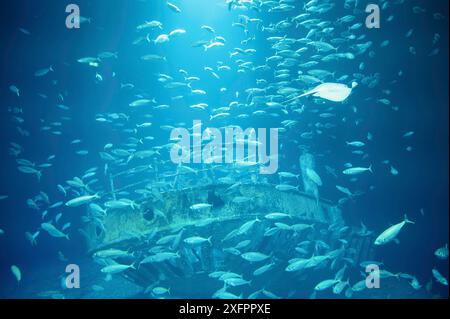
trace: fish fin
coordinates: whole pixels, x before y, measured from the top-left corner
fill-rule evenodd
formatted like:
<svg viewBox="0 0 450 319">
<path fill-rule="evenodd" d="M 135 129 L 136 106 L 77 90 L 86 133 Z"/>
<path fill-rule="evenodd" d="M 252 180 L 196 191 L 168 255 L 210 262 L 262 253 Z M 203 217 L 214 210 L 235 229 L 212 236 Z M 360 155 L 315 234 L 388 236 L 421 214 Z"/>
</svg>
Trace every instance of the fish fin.
<svg viewBox="0 0 450 319">
<path fill-rule="evenodd" d="M 396 244 L 400 244 L 400 240 L 396 238 L 393 240 Z"/>
</svg>

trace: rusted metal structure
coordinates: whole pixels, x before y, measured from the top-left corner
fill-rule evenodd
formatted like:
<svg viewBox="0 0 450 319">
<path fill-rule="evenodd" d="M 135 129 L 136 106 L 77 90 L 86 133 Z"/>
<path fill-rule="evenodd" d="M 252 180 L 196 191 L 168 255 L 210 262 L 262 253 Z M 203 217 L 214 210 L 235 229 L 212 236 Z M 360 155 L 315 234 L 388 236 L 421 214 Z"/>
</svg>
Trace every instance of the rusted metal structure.
<svg viewBox="0 0 450 319">
<path fill-rule="evenodd" d="M 288 259 L 295 255 L 295 244 L 303 238 L 310 240 L 323 240 L 336 249 L 342 244 L 338 239 L 343 235 L 329 230 L 331 224 L 333 229 L 341 229 L 345 226 L 341 209 L 328 200 L 318 200 L 311 195 L 296 191 L 283 192 L 276 189 L 272 184 L 242 184 L 229 191 L 229 185 L 214 185 L 164 192 L 158 200 L 148 198 L 141 200 L 136 208 L 109 210 L 103 221 L 105 231 L 100 231 L 95 224 L 89 224 L 85 230 L 90 253 L 109 248 L 118 248 L 130 251 L 135 256 L 147 257 L 156 245 L 156 238 L 174 236 L 170 249 L 177 252 L 181 258 L 162 263 L 147 263 L 139 265 L 137 269 L 123 273 L 126 277 L 143 287 L 148 287 L 153 283 L 164 278 L 175 278 L 186 287 L 192 287 L 193 279 L 218 269 L 229 269 L 228 264 L 245 267 L 245 263 L 240 256 L 224 252 L 225 248 L 232 247 L 244 237 L 251 238 L 251 250 L 262 251 L 273 254 L 277 259 Z M 314 227 L 299 234 L 291 232 L 278 232 L 272 236 L 264 236 L 271 224 L 263 216 L 272 212 L 282 212 L 290 215 L 290 223 L 314 224 Z M 371 238 L 354 236 L 348 239 L 349 246 L 345 249 L 347 257 L 353 258 L 356 262 L 372 257 Z M 211 237 L 211 243 L 194 248 L 185 246 L 182 240 L 190 236 L 198 236 Z M 251 232 L 226 240 L 233 230 L 239 229 L 244 223 L 252 220 L 256 222 Z M 192 204 L 207 203 L 213 206 L 197 210 L 192 209 Z"/>
</svg>

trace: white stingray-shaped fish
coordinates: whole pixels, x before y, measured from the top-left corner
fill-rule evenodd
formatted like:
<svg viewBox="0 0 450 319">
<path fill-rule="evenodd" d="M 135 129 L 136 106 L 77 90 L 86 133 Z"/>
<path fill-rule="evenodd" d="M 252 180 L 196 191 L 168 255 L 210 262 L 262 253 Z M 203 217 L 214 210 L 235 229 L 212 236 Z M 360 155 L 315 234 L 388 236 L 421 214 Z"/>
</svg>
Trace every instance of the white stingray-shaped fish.
<svg viewBox="0 0 450 319">
<path fill-rule="evenodd" d="M 290 102 L 296 99 L 306 96 L 311 95 L 315 97 L 319 97 L 330 101 L 337 102 L 343 102 L 348 98 L 352 91 L 358 84 L 357 82 L 352 82 L 351 87 L 348 87 L 347 85 L 339 83 L 323 83 L 312 89 L 288 101 Z"/>
</svg>

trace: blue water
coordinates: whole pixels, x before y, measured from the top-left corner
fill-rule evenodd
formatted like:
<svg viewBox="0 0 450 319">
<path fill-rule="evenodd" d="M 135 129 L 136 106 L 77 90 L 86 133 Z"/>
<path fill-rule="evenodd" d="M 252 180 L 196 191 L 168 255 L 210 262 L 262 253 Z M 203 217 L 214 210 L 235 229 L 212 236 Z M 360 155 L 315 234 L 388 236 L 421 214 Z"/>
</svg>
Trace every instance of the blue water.
<svg viewBox="0 0 450 319">
<path fill-rule="evenodd" d="M 270 110 L 263 116 L 251 114 L 265 105 L 251 105 L 246 89 L 267 86 L 278 81 L 272 76 L 277 67 L 273 62 L 267 70 L 238 69 L 239 60 L 261 66 L 275 53 L 267 37 L 305 38 L 310 29 L 295 24 L 270 34 L 270 25 L 306 12 L 305 1 L 286 2 L 296 8 L 292 11 L 278 13 L 268 12 L 268 4 L 258 10 L 235 7 L 229 12 L 224 0 L 173 0 L 182 11 L 178 14 L 169 9 L 165 1 L 77 1 L 83 17 L 92 18 L 78 29 L 66 29 L 65 3 L 52 1 L 20 1 L 1 3 L 0 56 L 1 142 L 1 177 L 0 194 L 9 196 L 0 202 L 0 276 L 0 298 L 39 298 L 46 291 L 58 291 L 56 297 L 75 298 L 156 297 L 117 274 L 107 282 L 99 264 L 86 254 L 87 248 L 78 230 L 84 226 L 85 207 L 73 208 L 63 206 L 52 210 L 42 219 L 42 214 L 51 204 L 77 197 L 69 188 L 67 198 L 56 188 L 76 176 L 81 177 L 89 168 L 98 167 L 93 188 L 97 192 L 108 192 L 110 185 L 103 172 L 105 163 L 98 155 L 107 143 L 113 144 L 113 148 L 125 148 L 129 137 L 153 136 L 154 140 L 137 145 L 147 149 L 168 144 L 170 132 L 159 127 L 165 125 L 192 127 L 192 120 L 202 120 L 204 126 L 219 127 L 238 125 L 243 128 L 279 128 L 286 119 L 299 122 L 280 134 L 279 170 L 299 174 L 300 144 L 316 157 L 315 170 L 324 184 L 319 187 L 320 196 L 337 204 L 344 195 L 335 188 L 339 185 L 364 193 L 340 205 L 346 225 L 358 227 L 362 221 L 376 236 L 391 225 L 401 222 L 405 213 L 415 224 L 405 225 L 398 237 L 400 244 L 391 243 L 375 248 L 376 257 L 391 273 L 407 273 L 416 277 L 422 287 L 415 291 L 405 280 L 389 279 L 389 288 L 382 291 L 354 294 L 352 298 L 448 298 L 448 287 L 436 281 L 431 272 L 434 267 L 447 279 L 449 274 L 448 261 L 436 258 L 434 251 L 448 243 L 448 1 L 393 1 L 381 11 L 381 28 L 369 30 L 364 26 L 366 1 L 349 2 L 349 8 L 344 8 L 344 1 L 330 1 L 334 6 L 330 11 L 320 14 L 314 13 L 300 21 L 316 18 L 334 28 L 329 34 L 314 34 L 312 40 L 330 42 L 357 22 L 364 25 L 350 32 L 357 39 L 348 39 L 331 52 L 318 52 L 307 44 L 296 42 L 291 48 L 309 47 L 290 69 L 289 86 L 303 92 L 316 86 L 293 81 L 300 70 L 323 69 L 335 74 L 324 82 L 333 82 L 346 75 L 340 82 L 349 86 L 354 79 L 359 83 L 347 100 L 339 103 L 308 97 L 299 100 L 297 106 L 304 105 L 305 112 Z M 284 259 L 274 275 L 278 280 L 267 287 L 257 280 L 247 288 L 233 287 L 233 294 L 247 296 L 263 287 L 282 298 L 308 298 L 312 292 L 311 287 L 335 274 L 306 274 L 304 287 L 293 290 L 284 269 L 288 263 Z M 70 221 L 69 240 L 53 237 L 41 229 L 36 246 L 31 246 L 24 233 L 37 231 L 42 223 L 54 219 L 58 212 L 62 214 L 58 228 Z M 207 95 L 193 96 L 188 88 L 166 89 L 157 74 L 167 74 L 176 82 L 184 82 L 180 69 L 201 79 L 192 84 L 192 88 L 204 90 Z M 164 297 L 209 298 L 222 286 L 206 276 L 201 283 L 189 283 L 198 289 L 190 295 L 173 293 Z M 82 284 L 79 290 L 61 288 L 61 278 L 68 263 L 80 264 Z M 158 166 L 161 172 L 173 173 L 177 167 L 170 160 L 168 148 L 164 148 L 156 161 L 150 159 L 140 160 L 133 164 Z M 331 53 L 357 52 L 350 46 L 371 41 L 372 45 L 366 52 L 351 59 L 323 62 L 320 58 Z M 217 35 L 226 39 L 224 46 L 208 49 L 191 46 L 194 42 L 213 38 L 201 25 L 213 26 Z M 151 39 L 178 28 L 186 29 L 187 33 L 160 44 L 144 42 L 134 45 L 135 39 L 148 34 Z M 41 169 L 42 179 L 19 171 L 17 159 L 26 159 L 36 164 L 51 163 L 51 167 Z M 374 172 L 358 175 L 355 181 L 342 173 L 345 163 L 366 167 L 372 164 Z M 97 68 L 76 61 L 81 58 L 94 57 L 105 51 L 117 53 L 117 58 L 102 59 Z M 209 120 L 213 109 L 228 106 L 234 101 L 241 103 L 225 119 Z M 48 195 L 50 203 L 41 203 L 38 211 L 30 208 L 26 201 L 42 192 Z M 113 113 L 125 113 L 130 119 L 103 123 L 95 120 Z M 161 21 L 164 27 L 138 32 L 135 27 L 151 20 Z M 248 34 L 232 23 L 241 22 L 240 15 L 262 20 L 248 23 Z M 158 103 L 133 109 L 128 104 L 141 98 L 155 99 Z M 356 149 L 345 144 L 350 141 L 364 141 L 363 155 L 351 154 Z M 352 285 L 362 279 L 357 265 L 347 272 Z M 360 79 L 378 73 L 379 83 L 371 89 Z M 163 55 L 167 61 L 142 61 L 140 57 L 148 54 Z M 235 48 L 256 49 L 255 54 L 230 56 Z M 138 175 L 116 183 L 118 188 L 145 177 Z M 123 131 L 151 121 L 153 126 L 130 133 Z M 176 282 L 169 278 L 157 283 L 177 291 Z M 261 177 L 274 186 L 280 183 L 278 174 Z M 19 284 L 10 269 L 13 264 L 20 268 L 22 276 Z M 317 293 L 318 298 L 346 298 L 326 291 Z M 51 66 L 55 71 L 36 78 L 35 71 Z M 354 15 L 355 21 L 341 24 L 335 22 L 344 15 Z M 205 111 L 191 110 L 189 106 L 198 103 L 208 103 Z M 11 154 L 11 141 L 21 146 L 21 154 Z M 307 68 L 296 66 L 312 60 L 320 61 L 317 65 Z M 332 128 L 318 128 L 317 123 L 332 123 Z M 230 70 L 217 71 L 218 63 L 229 66 Z M 303 132 L 313 132 L 311 140 L 300 137 Z M 221 78 L 216 78 L 204 67 L 211 67 Z M 139 195 L 132 191 L 128 198 L 139 201 Z M 20 96 L 10 90 L 11 84 L 19 88 Z M 212 168 L 207 165 L 191 165 L 193 169 Z M 332 118 L 321 118 L 319 113 L 332 113 Z M 335 169 L 336 178 L 326 170 L 326 166 Z M 121 88 L 124 83 L 133 83 L 133 89 Z M 104 290 L 93 292 L 92 285 L 102 286 Z M 171 105 L 165 109 L 154 109 L 153 105 Z M 69 110 L 58 109 L 57 104 L 67 105 Z M 390 105 L 382 104 L 379 99 L 389 99 Z M 243 113 L 250 115 L 242 120 L 236 116 Z M 398 172 L 397 176 L 390 172 L 391 164 Z M 102 204 L 111 198 L 104 197 L 96 203 Z M 409 137 L 401 137 L 410 130 L 415 133 Z M 267 80 L 266 84 L 255 84 L 258 79 Z M 81 150 L 88 150 L 88 155 L 76 154 Z M 373 1 L 382 7 L 386 1 Z M 254 36 L 246 45 L 240 42 Z M 64 261 L 58 257 L 58 251 L 64 255 Z M 76 139 L 82 140 L 80 144 L 71 144 Z M 276 95 L 276 88 L 266 91 Z M 387 47 L 379 45 L 389 39 Z M 246 179 L 237 175 L 236 182 Z M 179 101 L 170 98 L 183 95 Z M 412 36 L 405 36 L 412 29 Z"/>
</svg>

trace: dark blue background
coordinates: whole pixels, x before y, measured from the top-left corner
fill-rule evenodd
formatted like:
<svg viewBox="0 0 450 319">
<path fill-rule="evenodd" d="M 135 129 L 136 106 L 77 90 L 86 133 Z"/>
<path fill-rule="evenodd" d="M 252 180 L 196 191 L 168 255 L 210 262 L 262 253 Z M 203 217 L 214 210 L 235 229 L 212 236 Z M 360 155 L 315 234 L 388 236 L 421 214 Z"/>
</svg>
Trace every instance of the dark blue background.
<svg viewBox="0 0 450 319">
<path fill-rule="evenodd" d="M 201 38 L 188 30 L 191 25 L 211 24 L 227 39 L 242 37 L 239 29 L 229 27 L 235 18 L 220 7 L 203 8 L 198 0 L 183 4 L 184 13 L 190 20 L 176 19 L 167 12 L 164 3 L 151 6 L 138 1 L 76 1 L 82 9 L 81 15 L 92 17 L 94 23 L 83 26 L 80 30 L 68 30 L 64 27 L 66 1 L 21 1 L 2 1 L 0 9 L 0 71 L 1 131 L 0 194 L 8 194 L 9 198 L 0 202 L 0 227 L 7 232 L 0 239 L 0 290 L 14 282 L 9 269 L 11 264 L 20 265 L 25 276 L 56 261 L 58 249 L 75 260 L 86 249 L 75 232 L 72 241 L 55 243 L 49 236 L 40 235 L 37 247 L 31 247 L 23 234 L 27 231 L 34 231 L 41 221 L 40 214 L 26 207 L 26 199 L 38 194 L 39 190 L 46 191 L 54 202 L 60 197 L 55 186 L 92 166 L 101 165 L 95 154 L 108 141 L 120 141 L 117 134 L 96 124 L 93 119 L 96 113 L 121 111 L 131 98 L 119 90 L 120 83 L 131 82 L 153 95 L 163 104 L 170 102 L 156 86 L 153 74 L 158 72 L 172 74 L 170 70 L 187 66 L 194 76 L 206 65 L 212 65 L 223 56 L 212 54 L 203 57 L 200 49 L 191 48 L 190 43 Z M 375 48 L 376 58 L 366 61 L 367 73 L 382 73 L 382 87 L 402 69 L 403 75 L 392 88 L 391 102 L 401 108 L 397 113 L 384 105 L 365 101 L 366 97 L 378 98 L 379 91 L 361 87 L 356 90 L 349 105 L 344 105 L 337 115 L 364 119 L 359 127 L 343 122 L 334 130 L 337 142 L 364 138 L 368 130 L 375 136 L 367 148 L 375 174 L 363 178 L 358 185 L 361 190 L 373 184 L 376 189 L 344 207 L 345 217 L 350 224 L 358 225 L 361 220 L 372 230 L 379 233 L 391 223 L 399 222 L 405 213 L 417 224 L 406 226 L 400 237 L 401 244 L 380 248 L 379 256 L 389 268 L 417 275 L 421 283 L 428 281 L 434 265 L 448 278 L 448 262 L 442 263 L 433 256 L 434 250 L 448 241 L 448 0 L 429 1 L 412 1 L 391 11 L 395 17 L 394 22 L 383 24 L 381 29 L 368 31 L 368 37 L 377 45 L 386 38 L 392 42 L 386 49 Z M 165 23 L 165 29 L 186 28 L 189 33 L 167 52 L 167 69 L 154 69 L 151 63 L 144 68 L 138 58 L 148 51 L 130 45 L 136 37 L 135 27 L 150 17 Z M 11 140 L 24 146 L 27 158 L 42 163 L 51 154 L 57 154 L 56 165 L 45 173 L 40 185 L 35 179 L 18 172 L 14 158 L 7 154 Z M 329 165 L 340 169 L 345 162 L 350 161 L 348 149 L 342 147 L 342 143 L 331 144 L 329 140 L 315 139 L 311 149 L 318 153 L 330 152 L 323 158 L 318 159 L 318 167 Z M 40 133 L 39 118 L 56 121 L 63 111 L 56 109 L 56 94 L 68 91 L 65 104 L 71 106 L 72 121 L 64 124 L 62 137 Z M 118 73 L 115 79 L 108 78 L 99 85 L 94 82 L 95 71 L 77 64 L 76 60 L 85 56 L 93 56 L 102 51 L 118 52 L 120 58 L 98 71 L 103 74 Z M 248 86 L 249 77 L 231 73 L 225 78 L 229 93 L 223 97 L 209 97 L 209 104 L 216 107 L 227 105 L 234 90 Z M 7 108 L 22 107 L 31 138 L 20 138 Z M 55 87 L 48 81 L 37 80 L 33 75 L 36 70 L 53 64 L 55 71 L 48 76 L 59 81 Z M 160 125 L 176 123 L 185 119 L 185 114 L 173 111 L 156 119 Z M 287 170 L 293 165 L 298 165 L 298 154 L 293 148 L 280 163 L 280 170 Z M 334 186 L 336 182 L 331 178 L 321 191 L 321 196 L 337 201 L 339 195 Z M 91 154 L 85 157 L 74 155 L 75 148 L 67 146 L 75 138 L 84 140 L 83 149 L 89 149 Z M 439 56 L 428 57 L 434 32 L 441 35 Z M 393 177 L 381 161 L 389 158 L 401 173 Z M 269 53 L 267 47 L 257 41 L 254 47 L 263 60 Z M 21 88 L 21 98 L 17 99 L 7 88 L 15 83 Z M 412 14 L 411 7 L 416 4 L 427 9 L 428 14 Z M 202 88 L 208 91 L 219 88 L 214 81 L 203 81 Z M 445 21 L 435 21 L 429 13 L 437 11 L 446 14 Z M 242 126 L 270 126 L 270 122 L 247 121 Z M 155 133 L 159 144 L 168 143 L 165 133 Z M 415 130 L 414 136 L 407 140 L 401 139 L 402 133 Z M 52 92 L 47 101 L 37 96 L 38 92 Z M 20 33 L 19 26 L 32 31 L 32 37 Z M 73 229 L 79 219 L 75 210 L 65 214 L 73 214 Z M 418 52 L 415 57 L 408 52 L 408 46 L 414 46 Z M 357 106 L 360 113 L 352 116 L 350 105 Z M 339 64 L 335 68 L 345 74 L 347 65 Z M 404 36 L 411 27 L 415 34 L 408 40 Z M 407 145 L 413 146 L 413 153 L 404 150 Z M 420 216 L 421 207 L 426 216 Z"/>
</svg>

